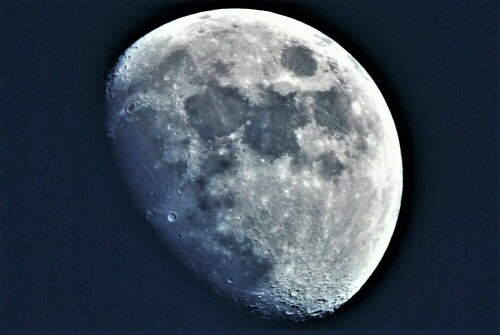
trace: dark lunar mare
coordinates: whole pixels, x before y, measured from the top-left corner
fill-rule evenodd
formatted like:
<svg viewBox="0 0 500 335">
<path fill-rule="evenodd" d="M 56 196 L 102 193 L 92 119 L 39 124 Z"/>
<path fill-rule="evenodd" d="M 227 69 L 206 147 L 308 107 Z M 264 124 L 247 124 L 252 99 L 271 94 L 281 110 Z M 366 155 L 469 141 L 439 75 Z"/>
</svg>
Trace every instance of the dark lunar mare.
<svg viewBox="0 0 500 335">
<path fill-rule="evenodd" d="M 304 108 L 300 105 L 296 105 L 295 98 L 296 93 L 292 93 L 284 96 L 271 89 L 262 89 L 262 94 L 263 104 L 251 106 L 246 117 L 243 142 L 260 154 L 272 161 L 286 154 L 293 157 L 299 155 L 300 150 L 294 130 L 305 125 L 309 121 L 310 121 Z"/>
<path fill-rule="evenodd" d="M 233 62 L 228 64 L 229 63 L 225 63 L 220 60 L 217 60 L 214 65 L 214 69 L 216 74 L 221 76 L 225 76 L 229 75 L 231 68 L 234 64 Z"/>
<path fill-rule="evenodd" d="M 336 87 L 331 87 L 330 90 L 322 92 L 318 91 L 310 93 L 314 100 L 314 116 L 317 123 L 321 126 L 327 127 L 331 132 L 332 134 L 339 133 L 343 135 L 348 135 L 352 130 L 350 119 L 351 109 L 351 102 L 347 95 L 342 92 Z"/>
<path fill-rule="evenodd" d="M 283 67 L 293 72 L 296 76 L 306 77 L 313 76 L 317 69 L 317 63 L 313 56 L 313 52 L 308 48 L 302 45 L 295 45 L 284 48 L 282 51 L 280 60 Z"/>
<path fill-rule="evenodd" d="M 293 158 L 293 165 L 300 166 L 311 165 L 304 153 L 300 150 L 294 130 L 305 125 L 311 121 L 302 102 L 296 102 L 297 93 L 282 95 L 274 90 L 272 86 L 268 88 L 261 87 L 261 93 L 262 103 L 257 105 L 249 103 L 248 99 L 242 96 L 237 89 L 230 87 L 221 87 L 215 80 L 211 80 L 206 86 L 205 90 L 186 99 L 185 106 L 190 122 L 207 145 L 236 131 L 239 127 L 243 126 L 244 134 L 242 141 L 264 158 L 272 161 L 286 154 Z M 326 91 L 313 91 L 304 94 L 313 98 L 314 118 L 319 125 L 327 128 L 330 135 L 342 138 L 353 133 L 357 135 L 354 150 L 347 155 L 356 156 L 364 153 L 367 149 L 366 137 L 368 133 L 367 127 L 363 124 L 352 114 L 351 99 L 337 87 L 333 87 Z M 316 158 L 320 163 L 322 176 L 329 181 L 347 170 L 345 165 L 333 152 Z M 232 163 L 231 153 L 220 157 L 211 155 L 211 164 L 225 163 L 216 167 L 220 172 Z"/>
<path fill-rule="evenodd" d="M 325 127 L 330 131 L 331 135 L 335 135 L 340 139 L 344 138 L 346 135 L 355 134 L 356 138 L 353 150 L 347 154 L 352 157 L 356 157 L 366 154 L 368 150 L 367 136 L 371 133 L 375 135 L 380 127 L 376 125 L 379 121 L 375 115 L 366 115 L 361 118 L 356 116 L 352 111 L 351 105 L 353 101 L 349 94 L 343 92 L 341 88 L 333 86 L 328 91 L 316 91 L 308 93 L 314 100 L 314 118 L 319 125 Z"/>
<path fill-rule="evenodd" d="M 172 83 L 181 75 L 189 78 L 189 82 L 194 85 L 202 85 L 205 81 L 202 76 L 199 75 L 196 64 L 194 62 L 192 57 L 186 49 L 179 49 L 164 57 L 157 66 L 153 67 L 145 78 L 150 80 L 160 88 L 165 85 L 164 82 L 165 73 L 170 77 L 169 81 Z"/>
<path fill-rule="evenodd" d="M 250 104 L 247 98 L 243 97 L 235 88 L 219 86 L 216 81 L 209 81 L 204 91 L 187 98 L 185 102 L 185 106 L 190 122 L 203 140 L 210 141 L 226 136 L 236 131 L 239 127 L 244 126 L 244 135 L 242 141 L 261 155 L 269 160 L 273 160 L 287 154 L 291 156 L 298 155 L 300 149 L 295 135 L 294 130 L 304 125 L 309 121 L 303 106 L 297 106 L 294 100 L 295 93 L 284 96 L 271 89 L 261 89 L 262 104 L 256 105 Z"/>
<path fill-rule="evenodd" d="M 272 269 L 272 258 L 259 256 L 254 252 L 254 241 L 247 238 L 240 240 L 232 233 L 221 233 L 216 230 L 218 218 L 235 205 L 235 194 L 230 191 L 215 197 L 209 188 L 210 179 L 217 174 L 234 174 L 238 163 L 235 157 L 234 143 L 224 138 L 203 138 L 204 156 L 200 173 L 192 179 L 186 179 L 189 161 L 181 160 L 169 162 L 163 159 L 171 150 L 188 149 L 190 141 L 186 138 L 178 137 L 173 130 L 158 129 L 155 116 L 162 114 L 176 113 L 176 111 L 161 111 L 132 102 L 128 98 L 110 105 L 113 125 L 115 152 L 134 199 L 161 235 L 180 256 L 199 275 L 215 284 L 227 294 L 239 298 L 250 295 L 250 290 L 254 289 L 267 280 L 267 275 Z M 116 118 L 122 107 L 127 109 L 133 104 L 129 114 Z M 167 216 L 175 212 L 176 218 L 175 222 L 170 222 Z M 226 154 L 219 154 L 219 149 L 224 149 Z"/>
<path fill-rule="evenodd" d="M 201 138 L 206 141 L 215 139 L 219 137 L 226 136 L 237 130 L 244 120 L 248 104 L 238 92 L 236 88 L 224 87 L 219 86 L 216 81 L 211 80 L 206 86 L 203 92 L 192 95 L 185 100 L 184 107 L 189 117 L 190 123 L 197 131 Z"/>
<path fill-rule="evenodd" d="M 339 159 L 337 155 L 333 150 L 327 153 L 323 153 L 318 157 L 317 161 L 320 162 L 320 172 L 322 176 L 326 179 L 332 179 L 337 176 L 340 176 L 348 167 Z"/>
</svg>

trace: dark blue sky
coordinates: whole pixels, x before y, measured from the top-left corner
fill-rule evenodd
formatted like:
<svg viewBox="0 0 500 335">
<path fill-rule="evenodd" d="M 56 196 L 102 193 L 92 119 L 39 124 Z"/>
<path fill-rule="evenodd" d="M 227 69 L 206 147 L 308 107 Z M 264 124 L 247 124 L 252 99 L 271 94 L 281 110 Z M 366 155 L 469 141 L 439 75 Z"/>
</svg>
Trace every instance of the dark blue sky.
<svg viewBox="0 0 500 335">
<path fill-rule="evenodd" d="M 481 1 L 305 1 L 237 2 L 238 6 L 269 10 L 306 22 L 334 39 L 356 58 L 376 82 L 388 102 L 400 136 L 404 163 L 404 188 L 402 208 L 394 238 L 379 268 L 356 296 L 330 318 L 300 324 L 262 320 L 215 293 L 191 274 L 164 246 L 132 204 L 116 168 L 104 126 L 103 99 L 106 76 L 119 55 L 138 38 L 172 19 L 199 11 L 234 6 L 236 2 L 178 1 L 67 1 L 26 2 L 0 1 L 0 318 L 0 331 L 7 333 L 77 333 L 97 331 L 188 334 L 296 334 L 409 333 L 493 333 L 498 331 L 498 206 L 498 151 L 499 73 L 498 3 Z"/>
</svg>

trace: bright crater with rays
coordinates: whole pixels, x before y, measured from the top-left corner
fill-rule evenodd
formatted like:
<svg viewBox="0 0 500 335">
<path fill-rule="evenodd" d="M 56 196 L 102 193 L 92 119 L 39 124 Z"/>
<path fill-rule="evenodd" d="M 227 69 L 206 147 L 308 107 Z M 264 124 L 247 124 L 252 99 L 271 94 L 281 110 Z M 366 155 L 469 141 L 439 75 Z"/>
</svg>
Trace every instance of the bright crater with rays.
<svg viewBox="0 0 500 335">
<path fill-rule="evenodd" d="M 373 81 L 359 64 L 335 42 L 315 29 L 289 18 L 268 12 L 238 9 L 228 9 L 200 13 L 173 21 L 144 36 L 125 52 L 111 74 L 107 89 L 107 126 L 124 176 L 138 205 L 167 244 L 199 275 L 219 290 L 268 316 L 301 320 L 331 313 L 354 295 L 373 272 L 387 248 L 397 220 L 402 190 L 402 163 L 397 133 L 387 105 Z"/>
</svg>

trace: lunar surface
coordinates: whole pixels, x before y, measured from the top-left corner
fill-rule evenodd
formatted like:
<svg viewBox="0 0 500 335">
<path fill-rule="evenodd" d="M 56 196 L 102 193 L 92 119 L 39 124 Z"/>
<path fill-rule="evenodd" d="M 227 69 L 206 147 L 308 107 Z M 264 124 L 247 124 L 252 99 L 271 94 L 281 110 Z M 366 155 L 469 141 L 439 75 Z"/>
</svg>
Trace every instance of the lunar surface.
<svg viewBox="0 0 500 335">
<path fill-rule="evenodd" d="M 334 311 L 357 292 L 376 268 L 388 245 L 396 223 L 402 191 L 402 162 L 397 133 L 389 110 L 381 94 L 367 73 L 346 51 L 330 38 L 309 26 L 287 17 L 268 12 L 242 9 L 225 9 L 190 15 L 166 24 L 141 38 L 122 55 L 112 72 L 107 87 L 107 128 L 115 149 L 118 161 L 136 202 L 154 228 L 172 249 L 195 273 L 211 283 L 216 290 L 239 301 L 266 316 L 299 320 L 323 316 Z"/>
</svg>

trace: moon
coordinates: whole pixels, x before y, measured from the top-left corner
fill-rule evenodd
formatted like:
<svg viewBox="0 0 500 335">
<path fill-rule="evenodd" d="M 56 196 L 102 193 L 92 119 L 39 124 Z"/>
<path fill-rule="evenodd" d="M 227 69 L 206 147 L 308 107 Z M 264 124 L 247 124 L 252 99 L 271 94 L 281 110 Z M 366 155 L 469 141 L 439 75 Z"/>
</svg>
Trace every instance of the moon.
<svg viewBox="0 0 500 335">
<path fill-rule="evenodd" d="M 397 132 L 386 102 L 372 79 L 353 57 L 329 37 L 309 26 L 293 19 L 269 12 L 244 9 L 222 9 L 190 15 L 168 23 L 144 36 L 125 51 L 112 71 L 107 86 L 107 129 L 115 150 L 118 164 L 137 204 L 153 227 L 176 254 L 200 277 L 208 281 L 218 291 L 250 307 L 263 316 L 297 320 L 322 317 L 336 310 L 357 292 L 376 268 L 388 246 L 396 224 L 402 194 L 402 162 Z"/>
</svg>

